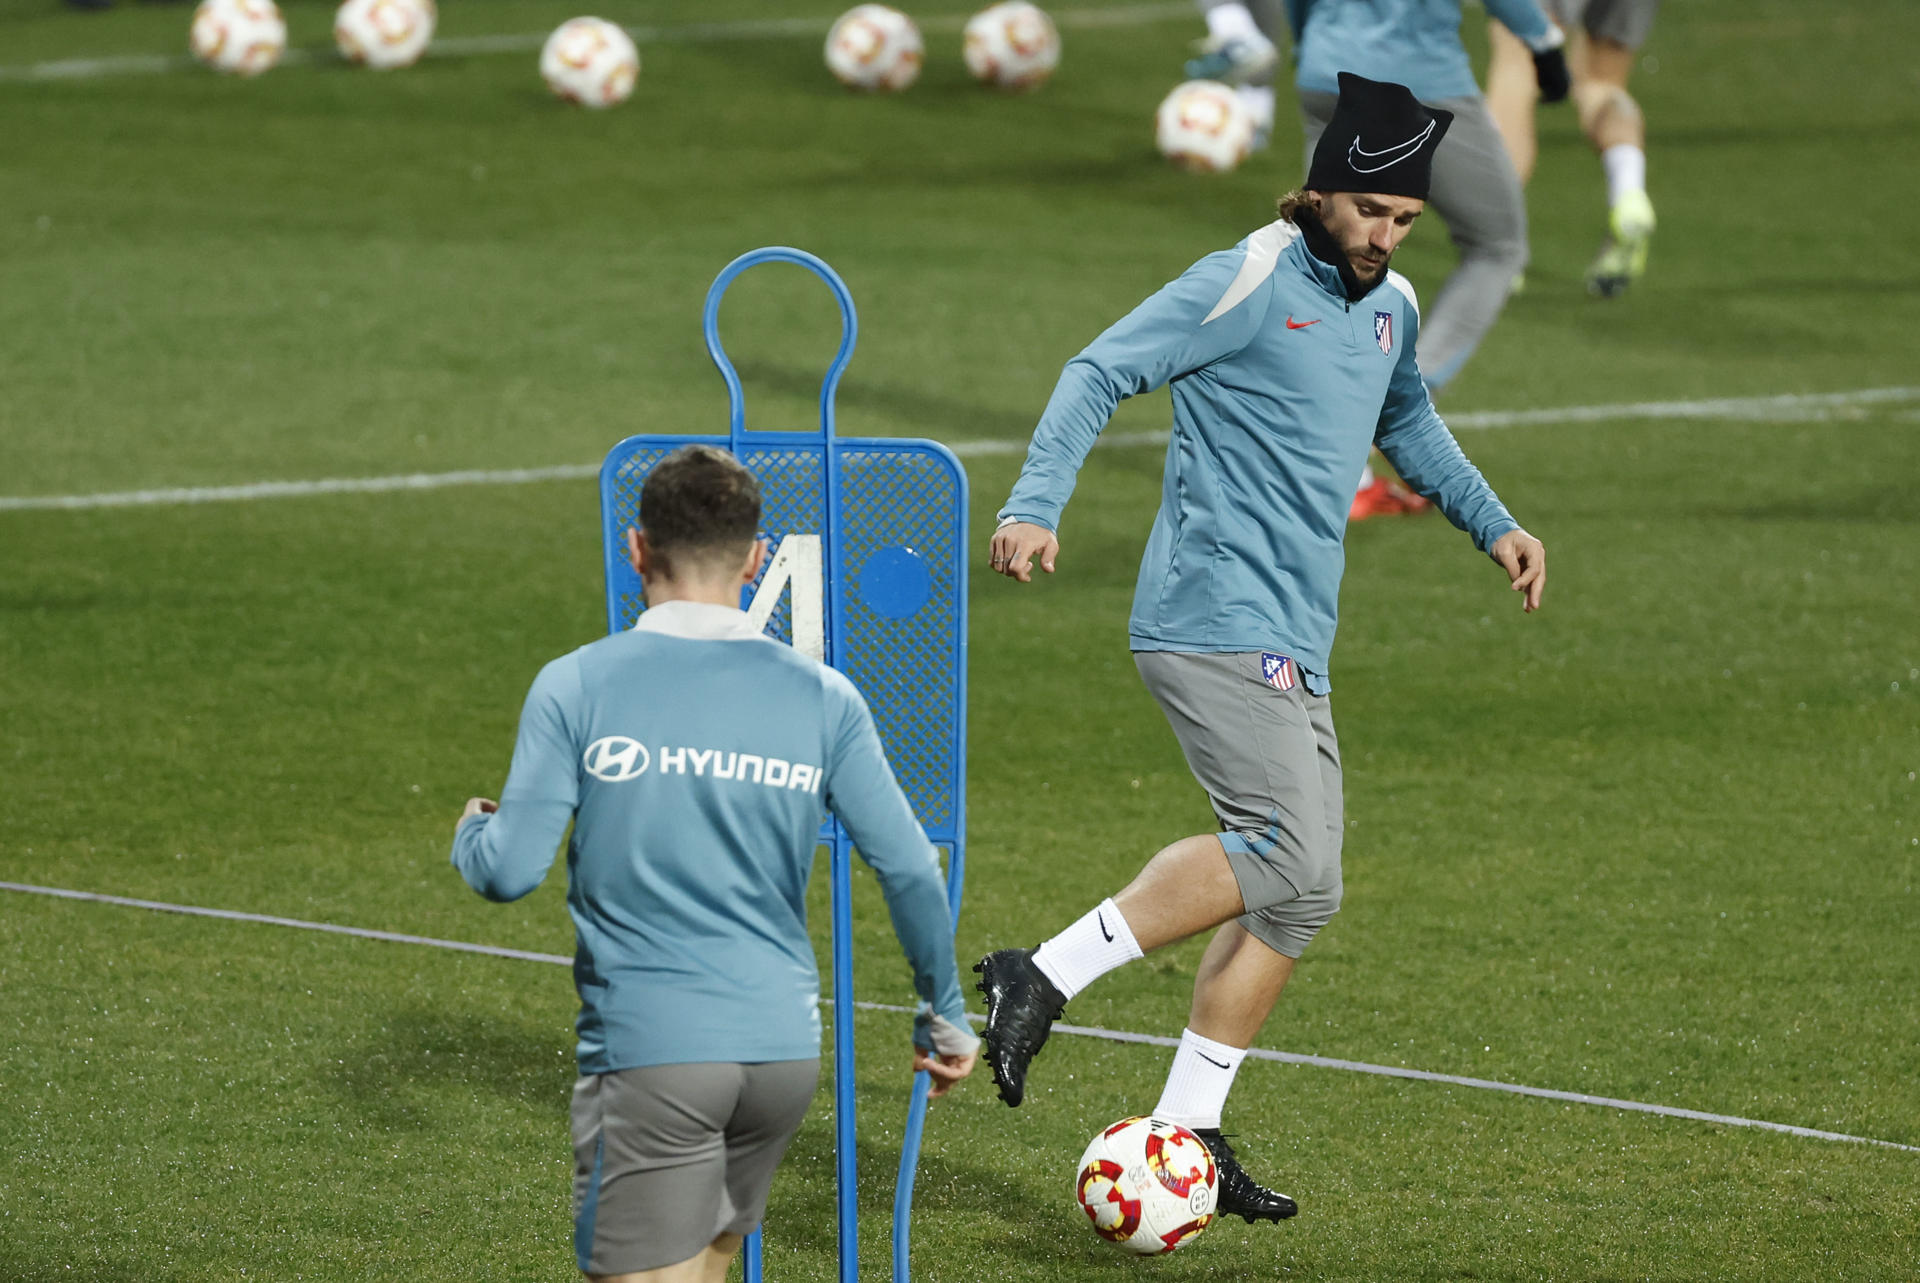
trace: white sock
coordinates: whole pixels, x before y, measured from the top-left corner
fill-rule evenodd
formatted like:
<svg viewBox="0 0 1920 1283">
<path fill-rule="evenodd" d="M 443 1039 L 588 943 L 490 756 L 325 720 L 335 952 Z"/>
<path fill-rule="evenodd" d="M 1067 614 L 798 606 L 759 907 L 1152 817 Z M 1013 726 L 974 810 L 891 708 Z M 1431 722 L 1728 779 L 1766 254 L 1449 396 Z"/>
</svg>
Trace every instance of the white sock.
<svg viewBox="0 0 1920 1283">
<path fill-rule="evenodd" d="M 1263 38 L 1249 9 L 1244 3 L 1223 3 L 1204 9 L 1204 15 L 1210 36 L 1216 39 L 1241 38 Z"/>
<path fill-rule="evenodd" d="M 1363 491 L 1375 483 L 1376 478 L 1369 461 L 1364 467 L 1355 493 Z"/>
<path fill-rule="evenodd" d="M 1631 144 L 1618 144 L 1603 150 L 1601 157 L 1607 180 L 1609 205 L 1615 205 L 1627 194 L 1645 192 L 1646 159 L 1644 150 Z"/>
<path fill-rule="evenodd" d="M 1069 1000 L 1100 976 L 1143 955 L 1131 931 L 1110 897 L 1062 932 L 1042 944 L 1034 955 L 1034 963 Z"/>
<path fill-rule="evenodd" d="M 1219 1043 L 1196 1034 L 1190 1028 L 1184 1030 L 1160 1100 L 1153 1111 L 1154 1116 L 1194 1129 L 1219 1128 L 1225 1101 L 1246 1051 Z"/>
<path fill-rule="evenodd" d="M 1276 104 L 1275 89 L 1269 85 L 1242 85 L 1235 90 L 1236 96 L 1248 109 L 1259 129 L 1272 130 Z"/>
</svg>

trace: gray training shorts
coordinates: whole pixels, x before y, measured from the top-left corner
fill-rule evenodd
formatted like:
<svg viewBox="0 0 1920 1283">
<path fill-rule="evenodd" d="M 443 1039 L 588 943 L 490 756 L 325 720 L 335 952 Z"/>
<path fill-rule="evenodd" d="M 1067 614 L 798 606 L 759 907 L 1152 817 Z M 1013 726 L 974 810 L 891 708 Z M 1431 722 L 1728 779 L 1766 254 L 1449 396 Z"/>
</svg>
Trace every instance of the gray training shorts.
<svg viewBox="0 0 1920 1283">
<path fill-rule="evenodd" d="M 1136 667 L 1171 724 L 1191 770 L 1209 796 L 1222 830 L 1221 841 L 1249 912 L 1239 922 L 1253 936 L 1288 957 L 1297 958 L 1338 909 L 1342 893 L 1340 855 L 1343 830 L 1342 779 L 1329 698 L 1310 694 L 1297 674 L 1290 690 L 1275 689 L 1263 676 L 1262 653 L 1216 654 L 1136 651 Z"/>
<path fill-rule="evenodd" d="M 1660 0 L 1541 0 L 1549 17 L 1565 29 L 1583 29 L 1591 36 L 1606 39 L 1630 49 L 1639 49 L 1649 35 Z"/>
<path fill-rule="evenodd" d="M 812 1099 L 820 1070 L 818 1058 L 753 1064 L 715 1063 L 661 1065 L 583 1076 L 576 1082 L 571 1107 L 574 1160 L 575 1248 L 579 1270 L 592 1274 L 621 1274 L 661 1268 L 694 1258 L 722 1233 L 749 1234 L 762 1220 L 773 1176 Z"/>
</svg>

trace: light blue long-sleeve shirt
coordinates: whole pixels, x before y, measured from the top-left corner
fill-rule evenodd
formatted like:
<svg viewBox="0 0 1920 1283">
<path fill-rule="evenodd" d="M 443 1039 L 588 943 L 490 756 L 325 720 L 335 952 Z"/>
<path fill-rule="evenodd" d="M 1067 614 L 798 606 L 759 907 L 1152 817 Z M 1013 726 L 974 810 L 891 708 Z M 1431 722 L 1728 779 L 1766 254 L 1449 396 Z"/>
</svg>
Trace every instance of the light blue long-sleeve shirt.
<svg viewBox="0 0 1920 1283">
<path fill-rule="evenodd" d="M 1301 90 L 1338 93 L 1337 73 L 1344 70 L 1377 80 L 1403 84 L 1425 103 L 1480 94 L 1458 31 L 1462 20 L 1460 0 L 1287 0 L 1288 16 L 1296 47 L 1296 84 Z M 1551 25 L 1537 0 L 1484 0 L 1486 10 L 1529 46 L 1538 48 L 1550 39 Z"/>
<path fill-rule="evenodd" d="M 1000 515 L 1057 529 L 1084 458 L 1121 399 L 1171 383 L 1173 418 L 1161 503 L 1144 553 L 1128 627 L 1134 651 L 1275 652 L 1294 658 L 1311 691 L 1327 692 L 1347 515 L 1371 445 L 1376 444 L 1410 485 L 1429 498 L 1484 551 L 1517 525 L 1433 409 L 1414 356 L 1419 316 L 1411 285 L 1393 271 L 1359 301 L 1349 302 L 1338 270 L 1310 253 L 1298 227 L 1281 220 L 1259 230 L 1230 250 L 1209 255 L 1115 324 L 1067 364 L 1037 427 L 1020 477 Z"/>
<path fill-rule="evenodd" d="M 971 1050 L 944 889 L 934 851 L 895 780 L 864 699 L 842 674 L 757 633 L 738 609 L 671 601 L 645 611 L 635 629 L 593 642 L 545 666 L 531 686 L 498 813 L 469 818 L 457 829 L 451 860 L 470 886 L 494 901 L 519 899 L 543 881 L 570 822 L 568 908 L 576 928 L 575 979 L 581 1002 L 578 1051 L 581 1071 L 590 1074 L 660 1064 L 808 1059 L 820 1054 L 819 977 L 806 925 L 805 893 L 824 812 L 838 815 L 878 878 L 923 1003 L 914 1041 L 945 1053 Z"/>
</svg>

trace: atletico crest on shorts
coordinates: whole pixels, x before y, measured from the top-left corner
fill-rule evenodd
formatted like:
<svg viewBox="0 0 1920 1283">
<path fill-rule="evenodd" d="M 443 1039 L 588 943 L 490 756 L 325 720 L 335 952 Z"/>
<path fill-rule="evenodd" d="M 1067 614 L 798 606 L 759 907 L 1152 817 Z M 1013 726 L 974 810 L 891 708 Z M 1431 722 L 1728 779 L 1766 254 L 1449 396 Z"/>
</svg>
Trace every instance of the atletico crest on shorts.
<svg viewBox="0 0 1920 1283">
<path fill-rule="evenodd" d="M 1265 683 L 1278 690 L 1285 691 L 1293 688 L 1297 681 L 1297 671 L 1293 660 L 1286 656 L 1265 652 L 1260 657 L 1262 678 Z"/>
<path fill-rule="evenodd" d="M 1374 317 L 1374 330 L 1377 343 L 1383 354 L 1391 354 L 1393 343 L 1393 319 L 1391 311 L 1376 311 Z"/>
</svg>

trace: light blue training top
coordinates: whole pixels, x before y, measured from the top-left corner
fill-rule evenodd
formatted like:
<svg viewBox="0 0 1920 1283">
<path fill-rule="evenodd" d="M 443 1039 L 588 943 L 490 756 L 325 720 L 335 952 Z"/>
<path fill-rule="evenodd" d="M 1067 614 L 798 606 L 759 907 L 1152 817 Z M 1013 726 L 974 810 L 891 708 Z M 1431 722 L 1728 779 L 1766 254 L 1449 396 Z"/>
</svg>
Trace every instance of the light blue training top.
<svg viewBox="0 0 1920 1283">
<path fill-rule="evenodd" d="M 1394 271 L 1357 302 L 1349 302 L 1338 269 L 1311 254 L 1298 227 L 1277 220 L 1230 249 L 1207 256 L 1115 324 L 1067 364 L 1039 421 L 1022 472 L 1000 516 L 1057 528 L 1084 459 L 1121 399 L 1171 383 L 1173 420 L 1160 505 L 1142 560 L 1129 626 L 1133 650 L 1225 653 L 1271 651 L 1294 658 L 1312 692 L 1326 694 L 1349 509 L 1371 445 L 1376 444 L 1408 483 L 1431 500 L 1484 551 L 1518 525 L 1464 454 L 1431 404 L 1414 357 L 1419 314 L 1410 283 Z"/>
<path fill-rule="evenodd" d="M 579 1068 L 587 1075 L 658 1064 L 797 1060 L 820 1054 L 819 977 L 806 923 L 805 892 L 825 810 L 841 818 L 880 884 L 922 1002 L 914 1042 L 944 1053 L 965 1053 L 976 1045 L 965 1015 L 944 888 L 935 853 L 898 786 L 863 698 L 842 674 L 758 633 L 738 609 L 670 601 L 645 611 L 633 630 L 593 642 L 546 665 L 530 687 L 498 813 L 469 818 L 457 828 L 451 860 L 468 884 L 490 900 L 517 900 L 543 881 L 570 820 L 568 908 L 575 925 Z"/>
<path fill-rule="evenodd" d="M 1458 31 L 1462 20 L 1460 0 L 1287 0 L 1288 17 L 1296 48 L 1296 84 L 1299 89 L 1334 94 L 1338 92 L 1337 73 L 1346 70 L 1372 79 L 1405 85 L 1423 102 L 1474 96 L 1480 93 Z M 1551 39 L 1552 27 L 1537 0 L 1484 0 L 1486 11 L 1531 47 L 1539 48 Z"/>
</svg>

